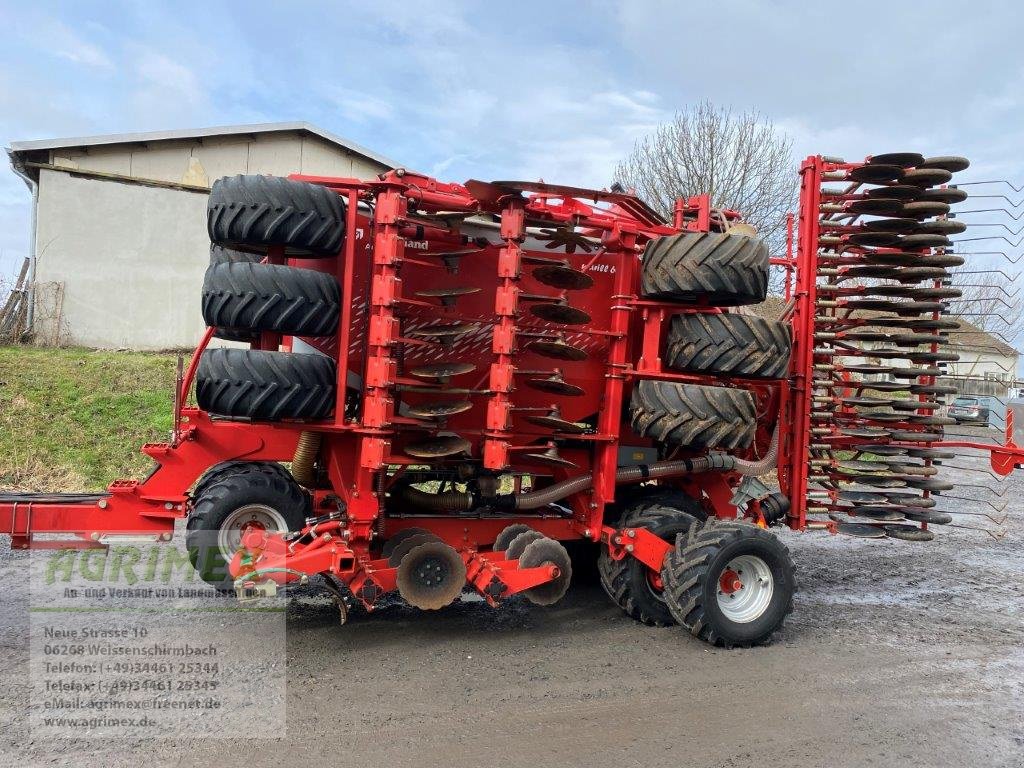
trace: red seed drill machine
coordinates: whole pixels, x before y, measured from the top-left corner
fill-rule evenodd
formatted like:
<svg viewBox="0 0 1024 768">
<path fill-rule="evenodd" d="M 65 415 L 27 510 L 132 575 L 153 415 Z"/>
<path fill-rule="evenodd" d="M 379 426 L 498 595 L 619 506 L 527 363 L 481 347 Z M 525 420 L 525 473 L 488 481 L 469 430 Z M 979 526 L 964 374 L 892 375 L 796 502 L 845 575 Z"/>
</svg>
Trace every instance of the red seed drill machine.
<svg viewBox="0 0 1024 768">
<path fill-rule="evenodd" d="M 772 526 L 924 541 L 951 516 L 935 509 L 937 494 L 952 487 L 937 477 L 939 462 L 950 455 L 939 412 L 952 388 L 935 382 L 954 355 L 943 350 L 956 321 L 942 318 L 953 296 L 948 270 L 963 260 L 947 250 L 962 224 L 946 215 L 966 194 L 947 184 L 964 159 L 895 152 L 853 163 L 817 156 L 803 162 L 796 252 L 774 258 L 737 211 L 713 209 L 707 195 L 677 201 L 671 223 L 631 194 L 526 182 L 447 183 L 399 169 L 371 181 L 338 178 L 238 176 L 214 183 L 207 208 L 212 260 L 202 290 L 202 310 L 209 329 L 177 383 L 171 441 L 141 447 L 156 465 L 143 480 L 117 480 L 100 494 L 6 494 L 0 497 L 0 522 L 15 547 L 100 547 L 128 536 L 170 540 L 176 519 L 186 517 L 189 554 L 201 577 L 219 589 L 257 595 L 322 574 L 344 617 L 351 603 L 372 609 L 393 592 L 420 609 L 442 609 L 469 587 L 494 606 L 517 594 L 545 606 L 564 596 L 573 573 L 594 565 L 610 598 L 639 622 L 681 626 L 708 642 L 728 647 L 764 643 L 792 610 L 794 565 Z M 743 308 L 765 301 L 770 262 L 786 271 L 786 307 L 780 320 L 763 318 Z M 957 444 L 991 451 L 994 470 L 1004 475 L 1024 460 L 1024 450 L 1005 445 Z M 209 348 L 212 337 L 248 344 Z"/>
</svg>

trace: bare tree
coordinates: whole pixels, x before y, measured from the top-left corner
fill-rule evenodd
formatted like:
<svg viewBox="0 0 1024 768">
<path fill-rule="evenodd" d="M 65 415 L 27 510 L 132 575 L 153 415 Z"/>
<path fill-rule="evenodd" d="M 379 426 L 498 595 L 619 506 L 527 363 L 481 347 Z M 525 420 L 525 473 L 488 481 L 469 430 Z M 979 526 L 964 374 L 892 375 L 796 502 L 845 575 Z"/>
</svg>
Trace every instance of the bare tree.
<svg viewBox="0 0 1024 768">
<path fill-rule="evenodd" d="M 755 111 L 738 114 L 704 101 L 674 117 L 635 145 L 633 150 L 616 168 L 615 179 L 625 187 L 634 189 L 639 196 L 670 219 L 675 198 L 708 193 L 714 206 L 738 210 L 769 244 L 773 254 L 782 254 L 785 246 L 785 214 L 795 208 L 798 186 L 791 140 Z"/>
<path fill-rule="evenodd" d="M 962 293 L 961 297 L 950 302 L 949 315 L 966 322 L 979 329 L 1000 337 L 1009 343 L 1013 343 L 1019 335 L 1019 327 L 1024 314 L 1024 302 L 1021 295 L 1021 286 L 1018 282 L 1019 274 L 1011 275 L 996 269 L 979 269 L 977 264 L 952 269 L 952 287 L 959 289 Z"/>
</svg>

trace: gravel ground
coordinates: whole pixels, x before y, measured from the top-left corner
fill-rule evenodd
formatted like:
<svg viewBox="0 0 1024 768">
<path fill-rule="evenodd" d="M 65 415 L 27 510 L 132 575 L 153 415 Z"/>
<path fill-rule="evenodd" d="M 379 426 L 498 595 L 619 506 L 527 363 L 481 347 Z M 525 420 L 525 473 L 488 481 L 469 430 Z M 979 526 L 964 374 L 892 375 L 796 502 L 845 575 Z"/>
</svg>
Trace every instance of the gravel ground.
<svg viewBox="0 0 1024 768">
<path fill-rule="evenodd" d="M 991 476 L 953 470 L 957 495 L 1009 503 L 1005 538 L 998 541 L 976 531 L 946 527 L 932 544 L 857 540 L 820 534 L 784 534 L 799 569 L 800 588 L 794 613 L 772 646 L 726 653 L 696 642 L 678 629 L 652 629 L 635 624 L 612 607 L 599 589 L 579 588 L 550 610 L 517 603 L 496 611 L 470 600 L 430 616 L 396 605 L 337 627 L 332 607 L 319 599 L 298 599 L 287 610 L 287 737 L 258 734 L 244 740 L 198 738 L 188 732 L 157 745 L 137 739 L 78 741 L 34 738 L 28 726 L 28 595 L 25 553 L 0 552 L 0 581 L 6 589 L 0 607 L 0 765 L 31 766 L 86 762 L 112 767 L 146 765 L 385 765 L 622 766 L 626 765 L 747 766 L 1024 766 L 1024 522 L 1023 476 L 997 484 Z M 990 509 L 978 501 L 949 500 L 944 506 L 967 513 Z M 957 465 L 985 468 L 981 457 L 955 461 Z M 992 525 L 984 517 L 962 516 L 957 522 Z"/>
</svg>

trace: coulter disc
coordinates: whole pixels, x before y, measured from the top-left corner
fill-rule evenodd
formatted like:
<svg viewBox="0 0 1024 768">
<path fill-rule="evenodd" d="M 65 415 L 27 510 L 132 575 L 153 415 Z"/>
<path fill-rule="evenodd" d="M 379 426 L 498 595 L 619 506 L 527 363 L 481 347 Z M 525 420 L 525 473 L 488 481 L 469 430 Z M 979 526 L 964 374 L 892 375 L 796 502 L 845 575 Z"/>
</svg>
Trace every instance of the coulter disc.
<svg viewBox="0 0 1024 768">
<path fill-rule="evenodd" d="M 461 593 L 466 581 L 466 567 L 462 558 L 454 548 L 440 541 L 429 541 L 414 547 L 403 558 L 396 573 L 396 585 L 401 596 L 413 606 L 426 610 L 436 610 L 451 604 Z"/>
</svg>

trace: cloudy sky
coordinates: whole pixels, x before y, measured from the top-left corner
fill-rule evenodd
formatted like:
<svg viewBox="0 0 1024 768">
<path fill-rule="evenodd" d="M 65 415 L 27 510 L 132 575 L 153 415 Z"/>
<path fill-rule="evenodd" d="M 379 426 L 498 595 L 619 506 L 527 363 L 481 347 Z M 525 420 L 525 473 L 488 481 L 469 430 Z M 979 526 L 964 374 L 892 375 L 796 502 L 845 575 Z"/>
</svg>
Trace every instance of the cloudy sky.
<svg viewBox="0 0 1024 768">
<path fill-rule="evenodd" d="M 894 150 L 966 154 L 974 160 L 969 177 L 1024 179 L 1024 10 L 1015 2 L 861 2 L 844 8 L 833 3 L 743 1 L 710 3 L 658 1 L 465 3 L 459 2 L 188 2 L 53 3 L 0 0 L 0 142 L 89 134 L 304 119 L 416 168 L 450 179 L 520 177 L 578 184 L 607 185 L 617 159 L 673 112 L 702 99 L 741 110 L 753 107 L 792 136 L 798 158 L 815 152 L 853 157 Z M 0 271 L 9 272 L 26 250 L 29 194 L 21 182 L 7 169 L 0 173 Z"/>
</svg>

